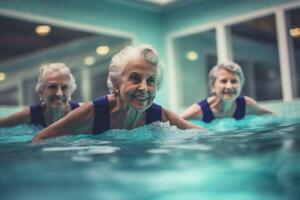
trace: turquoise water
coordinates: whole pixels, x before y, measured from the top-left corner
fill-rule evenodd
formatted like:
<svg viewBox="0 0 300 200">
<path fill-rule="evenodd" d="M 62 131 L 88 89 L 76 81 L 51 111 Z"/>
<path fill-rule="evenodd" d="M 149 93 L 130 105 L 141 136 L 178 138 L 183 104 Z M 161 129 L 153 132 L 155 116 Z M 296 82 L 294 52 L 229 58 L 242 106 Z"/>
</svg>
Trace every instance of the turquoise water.
<svg viewBox="0 0 300 200">
<path fill-rule="evenodd" d="M 0 128 L 0 184 L 1 200 L 54 200 L 66 199 L 79 200 L 86 199 L 90 200 L 107 199 L 111 200 L 136 199 L 150 200 L 213 199 L 273 200 L 280 199 L 297 199 L 300 194 L 300 118 L 270 117 L 260 117 L 250 116 L 238 122 L 231 119 L 218 120 L 209 125 L 196 121 L 191 122 L 207 127 L 207 131 L 201 133 L 194 130 L 183 131 L 164 123 L 154 124 L 129 131 L 125 130 L 113 130 L 98 136 L 81 135 L 60 137 L 46 140 L 38 145 L 33 145 L 29 142 L 39 129 L 32 126 L 23 125 L 12 128 Z"/>
</svg>

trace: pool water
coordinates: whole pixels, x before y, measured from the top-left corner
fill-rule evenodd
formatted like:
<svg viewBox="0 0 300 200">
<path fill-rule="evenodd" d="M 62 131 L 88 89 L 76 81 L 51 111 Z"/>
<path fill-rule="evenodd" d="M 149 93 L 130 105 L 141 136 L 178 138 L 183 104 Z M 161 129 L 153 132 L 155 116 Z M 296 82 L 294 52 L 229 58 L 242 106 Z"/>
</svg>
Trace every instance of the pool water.
<svg viewBox="0 0 300 200">
<path fill-rule="evenodd" d="M 206 124 L 196 121 L 191 122 L 207 127 L 207 131 L 201 132 L 194 130 L 180 130 L 165 123 L 158 123 L 132 130 L 113 130 L 100 135 L 92 136 L 88 135 L 66 136 L 46 140 L 36 145 L 29 143 L 38 130 L 36 127 L 24 125 L 11 128 L 0 128 L 0 184 L 1 200 L 57 200 L 64 199 L 80 200 L 84 199 L 93 200 L 104 199 L 115 200 L 132 199 L 155 200 L 208 199 L 237 199 L 250 200 L 299 199 L 300 191 L 300 118 L 291 119 L 280 117 L 260 117 L 250 116 L 238 122 L 231 119 L 217 120 L 211 124 Z"/>
</svg>

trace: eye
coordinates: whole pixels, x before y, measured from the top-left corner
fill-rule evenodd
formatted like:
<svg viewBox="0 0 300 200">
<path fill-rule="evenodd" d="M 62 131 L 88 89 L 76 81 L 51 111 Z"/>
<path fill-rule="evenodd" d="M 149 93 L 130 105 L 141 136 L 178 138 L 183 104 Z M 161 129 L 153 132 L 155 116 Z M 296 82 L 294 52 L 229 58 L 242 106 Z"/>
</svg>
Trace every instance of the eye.
<svg viewBox="0 0 300 200">
<path fill-rule="evenodd" d="M 147 79 L 147 84 L 150 85 L 154 85 L 156 81 L 154 77 L 151 77 Z"/>
<path fill-rule="evenodd" d="M 238 80 L 236 79 L 234 79 L 230 81 L 232 82 L 230 83 L 234 84 L 238 83 Z"/>
<path fill-rule="evenodd" d="M 55 84 L 49 84 L 47 88 L 50 90 L 56 90 L 57 89 L 57 85 Z"/>
<path fill-rule="evenodd" d="M 61 90 L 65 91 L 68 90 L 68 85 L 63 85 L 62 87 L 61 85 Z"/>
<path fill-rule="evenodd" d="M 225 79 L 223 79 L 219 81 L 222 83 L 225 84 L 227 83 L 227 80 Z"/>
<path fill-rule="evenodd" d="M 139 74 L 135 73 L 134 73 L 129 76 L 129 80 L 135 83 L 139 83 L 141 80 L 141 76 Z"/>
</svg>

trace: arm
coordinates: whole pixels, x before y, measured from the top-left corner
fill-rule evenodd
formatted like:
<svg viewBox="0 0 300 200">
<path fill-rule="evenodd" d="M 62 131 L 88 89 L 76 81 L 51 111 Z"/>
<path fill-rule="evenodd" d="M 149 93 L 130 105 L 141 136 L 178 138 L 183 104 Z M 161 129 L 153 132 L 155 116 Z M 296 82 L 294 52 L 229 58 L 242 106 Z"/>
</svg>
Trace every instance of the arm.
<svg viewBox="0 0 300 200">
<path fill-rule="evenodd" d="M 245 96 L 246 104 L 246 114 L 262 115 L 269 114 L 273 114 L 273 112 L 262 107 L 252 98 Z"/>
<path fill-rule="evenodd" d="M 28 107 L 23 110 L 19 112 L 13 114 L 9 116 L 4 118 L 0 118 L 0 127 L 9 127 L 18 125 L 24 123 L 29 123 L 31 122 L 30 111 L 29 107 Z"/>
<path fill-rule="evenodd" d="M 69 114 L 52 124 L 48 127 L 42 130 L 32 139 L 32 143 L 36 143 L 41 140 L 43 139 L 60 136 L 65 135 L 77 134 L 84 133 L 91 133 L 93 126 L 94 115 L 93 104 L 92 102 L 89 102 L 85 104 L 70 112 Z"/>
<path fill-rule="evenodd" d="M 186 110 L 181 114 L 180 113 L 180 117 L 184 118 L 182 119 L 187 119 L 194 118 L 198 117 L 202 115 L 202 111 L 200 106 L 198 104 L 194 104 L 192 105 Z"/>
<path fill-rule="evenodd" d="M 165 109 L 163 109 L 162 115 L 162 119 L 165 123 L 165 121 L 169 121 L 171 125 L 174 125 L 181 129 L 194 129 L 205 130 L 201 127 L 193 124 L 192 123 L 185 120 L 176 114 L 172 112 Z"/>
</svg>

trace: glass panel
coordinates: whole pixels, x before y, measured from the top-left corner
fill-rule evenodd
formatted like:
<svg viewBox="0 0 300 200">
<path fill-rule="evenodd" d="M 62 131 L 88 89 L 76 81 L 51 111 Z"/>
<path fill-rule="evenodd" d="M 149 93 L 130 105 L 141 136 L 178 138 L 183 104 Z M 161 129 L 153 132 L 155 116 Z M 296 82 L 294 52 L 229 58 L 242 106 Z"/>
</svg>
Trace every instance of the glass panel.
<svg viewBox="0 0 300 200">
<path fill-rule="evenodd" d="M 35 89 L 37 82 L 38 81 L 36 77 L 33 78 L 29 77 L 31 78 L 27 78 L 22 82 L 23 92 L 23 101 L 24 105 L 30 105 L 39 102 L 39 96 Z"/>
<path fill-rule="evenodd" d="M 0 97 L 1 95 L 0 101 L 0 105 L 17 105 L 18 103 L 18 88 L 14 87 L 12 88 L 8 88 L 5 90 L 0 91 Z"/>
<path fill-rule="evenodd" d="M 290 39 L 291 45 L 292 62 L 294 67 L 294 72 L 295 70 L 294 76 L 296 88 L 296 96 L 300 98 L 300 8 L 296 8 L 298 9 L 291 10 L 287 12 L 288 30 L 288 34 Z"/>
<path fill-rule="evenodd" d="M 264 17 L 248 21 L 231 26 L 232 46 L 234 62 L 235 61 L 240 64 L 244 71 L 246 80 L 243 93 L 254 98 L 259 101 L 262 100 L 271 100 L 282 99 L 281 80 L 280 74 L 279 59 L 277 41 L 275 21 L 274 15 Z"/>
<path fill-rule="evenodd" d="M 175 58 L 177 78 L 176 83 L 178 93 L 179 105 L 183 107 L 188 106 L 204 98 L 208 95 L 208 81 L 207 77 L 208 73 L 207 68 L 211 66 L 211 65 L 215 65 L 217 61 L 216 57 L 217 53 L 216 47 L 215 30 L 210 30 L 212 31 L 208 31 L 188 36 L 182 37 L 175 39 L 174 43 L 175 49 Z"/>
</svg>

